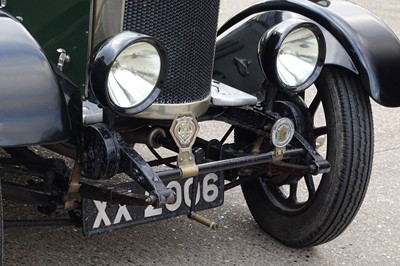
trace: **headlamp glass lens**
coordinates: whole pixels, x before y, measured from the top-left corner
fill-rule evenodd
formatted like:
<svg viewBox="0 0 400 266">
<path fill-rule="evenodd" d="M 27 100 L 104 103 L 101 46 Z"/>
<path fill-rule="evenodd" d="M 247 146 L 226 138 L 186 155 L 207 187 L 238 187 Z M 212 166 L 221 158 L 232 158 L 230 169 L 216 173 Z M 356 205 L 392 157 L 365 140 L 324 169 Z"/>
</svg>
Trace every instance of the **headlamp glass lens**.
<svg viewBox="0 0 400 266">
<path fill-rule="evenodd" d="M 278 52 L 277 61 L 277 70 L 279 78 L 287 87 L 296 87 L 301 85 L 307 81 L 313 73 L 317 64 L 319 56 L 319 44 L 316 36 L 310 29 L 302 27 L 303 28 L 298 28 L 289 33 L 282 43 L 282 44 Z"/>
<path fill-rule="evenodd" d="M 143 102 L 153 91 L 157 83 L 160 74 L 161 66 L 161 58 L 156 48 L 148 42 L 138 42 L 129 46 L 121 52 L 114 62 L 108 76 L 108 91 L 111 101 L 116 105 L 122 108 L 131 108 Z"/>
</svg>

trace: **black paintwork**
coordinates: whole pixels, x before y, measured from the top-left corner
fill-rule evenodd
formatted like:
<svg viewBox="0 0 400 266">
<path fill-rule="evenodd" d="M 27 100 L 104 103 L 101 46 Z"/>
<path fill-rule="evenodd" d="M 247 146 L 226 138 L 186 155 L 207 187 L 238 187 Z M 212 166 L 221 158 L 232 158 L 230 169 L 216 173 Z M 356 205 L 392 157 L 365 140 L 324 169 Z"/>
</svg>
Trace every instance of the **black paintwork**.
<svg viewBox="0 0 400 266">
<path fill-rule="evenodd" d="M 259 45 L 259 55 L 262 68 L 269 82 L 282 87 L 291 93 L 303 91 L 313 84 L 316 79 L 317 79 L 324 64 L 326 55 L 326 50 L 325 39 L 321 30 L 315 24 L 302 20 L 292 19 L 290 20 L 286 20 L 275 27 L 273 31 L 270 31 L 261 38 Z M 295 29 L 300 27 L 307 28 L 313 32 L 318 40 L 319 57 L 318 59 L 312 75 L 304 82 L 298 86 L 288 86 L 281 81 L 278 74 L 277 64 L 271 62 L 276 62 L 282 43 L 289 34 Z"/>
<path fill-rule="evenodd" d="M 89 85 L 96 98 L 103 107 L 110 107 L 115 111 L 123 115 L 132 115 L 141 112 L 150 106 L 156 99 L 164 86 L 168 71 L 168 61 L 165 49 L 157 40 L 146 35 L 125 31 L 106 40 L 99 44 L 94 50 L 89 63 Z M 141 40 L 152 44 L 158 50 L 161 60 L 161 67 L 158 81 L 153 91 L 145 100 L 131 108 L 121 108 L 112 103 L 108 95 L 107 82 L 108 84 L 108 74 L 115 60 L 124 49 L 134 43 Z"/>
<path fill-rule="evenodd" d="M 0 10 L 0 88 L 1 92 L 0 117 L 0 146 L 19 146 L 35 144 L 45 144 L 66 141 L 70 136 L 70 122 L 63 93 L 60 88 L 51 66 L 49 62 L 39 46 L 24 27 L 17 21 Z"/>
<path fill-rule="evenodd" d="M 105 124 L 99 123 L 85 127 L 84 144 L 84 153 L 88 155 L 82 162 L 82 166 L 87 178 L 97 180 L 111 178 L 120 171 L 125 173 L 134 180 L 154 197 L 154 202 L 149 203 L 154 205 L 169 203 L 174 197 L 174 193 L 170 188 L 166 188 L 161 180 L 147 163 L 130 145 L 126 144 L 118 134 L 111 132 Z"/>
<path fill-rule="evenodd" d="M 371 97 L 380 104 L 390 107 L 400 107 L 400 91 L 397 87 L 400 82 L 400 76 L 398 72 L 398 65 L 400 61 L 400 42 L 394 33 L 382 22 L 367 10 L 354 4 L 344 1 L 337 1 L 329 2 L 329 5 L 314 3 L 317 1 L 301 0 L 271 0 L 256 4 L 242 11 L 232 18 L 221 27 L 218 33 L 220 35 L 227 31 L 226 35 L 217 42 L 217 50 L 214 77 L 240 89 L 253 92 L 262 85 L 263 75 L 258 66 L 258 61 L 256 49 L 259 39 L 265 31 L 288 17 L 292 17 L 298 14 L 317 22 L 329 32 L 341 45 L 332 47 L 338 50 L 343 58 L 350 57 L 352 62 L 340 60 L 338 64 L 350 69 L 354 67 L 353 72 L 358 72 L 364 86 L 369 92 Z M 243 78 L 234 63 L 235 58 L 251 60 L 248 71 L 252 73 Z M 240 29 L 227 30 L 237 23 L 252 15 L 262 12 L 266 12 L 241 26 Z M 342 45 L 347 52 L 348 56 L 341 53 Z M 329 41 L 334 41 L 331 37 L 327 42 L 327 49 L 329 54 Z M 292 12 L 277 12 L 273 10 L 283 10 Z"/>
<path fill-rule="evenodd" d="M 258 46 L 262 37 L 267 31 L 283 21 L 288 21 L 294 18 L 308 21 L 316 23 L 305 17 L 292 12 L 282 11 L 269 11 L 254 17 L 246 21 L 239 26 L 234 27 L 225 33 L 221 34 L 217 44 L 214 78 L 253 95 L 257 96 L 260 100 L 264 100 L 264 89 L 261 84 L 264 82 L 265 76 L 259 64 Z M 341 66 L 348 69 L 353 72 L 358 74 L 358 72 L 349 56 L 341 44 L 327 31 L 321 27 L 324 35 L 325 43 L 325 64 L 332 64 Z M 272 52 L 269 61 L 274 56 Z"/>
</svg>

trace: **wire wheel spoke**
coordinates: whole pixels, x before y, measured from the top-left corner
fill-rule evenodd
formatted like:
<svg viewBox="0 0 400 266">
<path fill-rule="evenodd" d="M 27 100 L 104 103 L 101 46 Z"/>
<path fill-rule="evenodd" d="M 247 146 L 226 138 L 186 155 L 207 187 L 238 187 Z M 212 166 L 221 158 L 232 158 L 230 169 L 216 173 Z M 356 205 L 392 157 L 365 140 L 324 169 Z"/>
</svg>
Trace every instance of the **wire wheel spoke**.
<svg viewBox="0 0 400 266">
<path fill-rule="evenodd" d="M 312 117 L 314 117 L 319 106 L 321 102 L 321 99 L 318 91 L 317 94 L 315 96 L 308 109 Z"/>
<path fill-rule="evenodd" d="M 307 174 L 305 177 L 305 181 L 307 188 L 310 197 L 315 195 L 316 191 L 314 182 L 313 177 L 311 174 Z"/>
<path fill-rule="evenodd" d="M 298 202 L 297 197 L 297 193 L 298 183 L 292 183 L 294 184 L 290 184 L 290 190 L 289 194 L 288 199 L 291 204 L 297 204 Z"/>
<path fill-rule="evenodd" d="M 321 126 L 323 127 L 318 127 L 313 130 L 314 136 L 316 138 L 320 136 L 328 134 L 327 133 L 327 127 L 325 126 Z"/>
</svg>

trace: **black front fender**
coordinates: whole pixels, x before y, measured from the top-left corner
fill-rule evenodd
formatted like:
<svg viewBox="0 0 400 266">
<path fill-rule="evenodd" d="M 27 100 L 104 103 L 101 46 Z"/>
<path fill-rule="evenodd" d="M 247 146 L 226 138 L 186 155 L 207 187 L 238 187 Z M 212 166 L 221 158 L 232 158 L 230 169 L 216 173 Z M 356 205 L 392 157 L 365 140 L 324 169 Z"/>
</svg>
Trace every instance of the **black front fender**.
<svg viewBox="0 0 400 266">
<path fill-rule="evenodd" d="M 38 144 L 46 144 L 59 142 L 69 139 L 71 130 L 70 121 L 63 92 L 60 88 L 52 67 L 38 44 L 18 21 L 4 12 L 0 11 L 0 129 L 0 146 L 20 146 Z"/>
<path fill-rule="evenodd" d="M 389 107 L 400 107 L 400 77 L 398 69 L 400 64 L 400 42 L 394 33 L 382 22 L 375 16 L 365 9 L 346 1 L 323 1 L 326 5 L 318 4 L 310 0 L 270 0 L 253 5 L 234 16 L 223 25 L 218 32 L 219 38 L 217 45 L 217 49 L 214 74 L 216 79 L 223 79 L 231 85 L 247 91 L 252 87 L 260 86 L 261 73 L 258 66 L 258 58 L 253 56 L 248 58 L 243 54 L 256 54 L 259 37 L 256 41 L 255 36 L 275 25 L 284 19 L 286 15 L 291 16 L 298 14 L 316 22 L 326 30 L 333 39 L 328 40 L 337 51 L 328 51 L 331 55 L 339 54 L 341 58 L 336 62 L 327 62 L 341 65 L 359 74 L 361 81 L 373 99 L 380 104 Z M 240 23 L 248 17 L 261 12 L 268 17 L 254 23 L 253 18 L 244 23 Z M 227 54 L 230 54 L 230 62 L 236 68 L 235 77 L 227 77 L 235 72 L 232 71 L 227 72 L 223 70 L 227 65 Z M 244 79 L 252 80 L 245 90 Z M 336 41 L 339 45 L 334 44 Z"/>
</svg>

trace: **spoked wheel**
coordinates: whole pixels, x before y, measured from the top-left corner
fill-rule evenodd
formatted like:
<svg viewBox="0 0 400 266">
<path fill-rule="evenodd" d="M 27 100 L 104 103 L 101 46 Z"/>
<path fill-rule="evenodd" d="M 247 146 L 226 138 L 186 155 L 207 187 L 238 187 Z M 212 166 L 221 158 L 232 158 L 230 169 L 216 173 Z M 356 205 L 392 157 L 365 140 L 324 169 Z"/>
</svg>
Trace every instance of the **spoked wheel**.
<svg viewBox="0 0 400 266">
<path fill-rule="evenodd" d="M 371 108 L 368 97 L 356 77 L 344 70 L 333 67 L 326 67 L 315 84 L 316 89 L 314 95 L 309 95 L 306 91 L 305 100 L 313 126 L 309 130 L 313 132 L 312 137 L 315 143 L 323 137 L 327 140 L 327 144 L 320 148 L 320 153 L 325 155 L 331 166 L 330 172 L 321 176 L 308 175 L 301 177 L 297 181 L 282 185 L 270 181 L 272 177 L 264 176 L 242 185 L 242 189 L 249 208 L 256 221 L 262 229 L 284 244 L 293 247 L 308 247 L 324 243 L 333 239 L 343 232 L 350 223 L 359 209 L 365 195 L 371 173 L 373 150 L 373 128 Z"/>
</svg>

